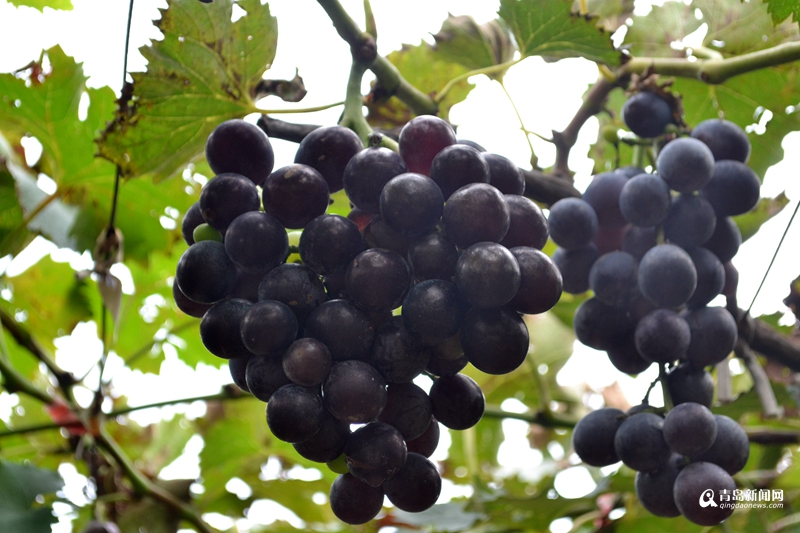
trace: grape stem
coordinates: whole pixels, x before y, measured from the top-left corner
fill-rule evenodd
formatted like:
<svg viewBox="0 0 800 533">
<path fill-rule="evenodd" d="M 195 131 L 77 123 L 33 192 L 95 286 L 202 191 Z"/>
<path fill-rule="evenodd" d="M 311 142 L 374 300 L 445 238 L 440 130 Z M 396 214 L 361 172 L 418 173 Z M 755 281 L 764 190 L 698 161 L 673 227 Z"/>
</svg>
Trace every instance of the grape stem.
<svg viewBox="0 0 800 533">
<path fill-rule="evenodd" d="M 520 420 L 544 427 L 557 429 L 559 428 L 566 429 L 573 428 L 578 420 L 560 416 L 550 411 L 538 411 L 530 413 L 516 413 L 504 410 L 498 406 L 486 405 L 483 416 L 489 418 L 511 419 Z"/>
<path fill-rule="evenodd" d="M 530 161 L 532 168 L 538 168 L 538 157 L 536 156 L 529 132 L 525 125 L 521 115 L 513 99 L 507 89 L 502 79 L 497 80 L 500 86 L 507 98 L 518 120 L 520 127 L 523 132 L 530 151 Z"/>
<path fill-rule="evenodd" d="M 732 385 L 732 378 L 729 365 L 729 359 L 726 359 L 716 365 L 717 389 L 717 398 L 720 404 L 724 405 L 733 402 L 734 400 Z"/>
<path fill-rule="evenodd" d="M 657 384 L 661 381 L 661 375 L 659 372 L 659 376 L 654 379 L 649 386 L 642 401 L 642 404 L 649 404 L 649 400 L 650 394 L 656 385 Z"/>
<path fill-rule="evenodd" d="M 658 380 L 661 382 L 664 405 L 665 412 L 669 412 L 674 406 L 674 404 L 669 390 L 667 378 L 666 364 L 659 364 L 659 375 Z"/>
<path fill-rule="evenodd" d="M 764 369 L 759 362 L 754 352 L 743 340 L 739 339 L 736 344 L 734 350 L 736 356 L 743 360 L 754 382 L 754 388 L 757 394 L 766 418 L 779 418 L 782 414 L 782 410 L 778 404 L 775 394 L 771 386 L 770 381 Z"/>
<path fill-rule="evenodd" d="M 522 61 L 524 57 L 511 60 L 504 63 L 489 66 L 467 72 L 456 77 L 447 82 L 443 88 L 437 93 L 434 99 L 437 104 L 442 102 L 453 88 L 461 82 L 466 80 L 470 77 L 478 75 L 485 75 L 490 76 L 503 73 L 511 67 Z"/>
</svg>

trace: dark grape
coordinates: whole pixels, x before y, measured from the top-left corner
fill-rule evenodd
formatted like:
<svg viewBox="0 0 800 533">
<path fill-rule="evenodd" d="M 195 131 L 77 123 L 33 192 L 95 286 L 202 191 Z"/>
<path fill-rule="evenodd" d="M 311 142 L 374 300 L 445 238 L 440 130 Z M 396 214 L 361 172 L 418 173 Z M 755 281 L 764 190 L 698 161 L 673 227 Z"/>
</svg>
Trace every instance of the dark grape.
<svg viewBox="0 0 800 533">
<path fill-rule="evenodd" d="M 307 459 L 317 462 L 327 462 L 332 461 L 339 457 L 344 451 L 345 446 L 351 432 L 349 424 L 338 420 L 326 411 L 323 415 L 323 421 L 319 430 L 313 437 L 293 445 L 298 454 Z"/>
<path fill-rule="evenodd" d="M 635 297 L 638 291 L 637 262 L 633 256 L 625 252 L 616 251 L 602 255 L 593 265 L 589 273 L 589 284 L 597 299 L 609 305 L 617 307 L 623 307 Z"/>
<path fill-rule="evenodd" d="M 475 183 L 460 188 L 450 196 L 443 210 L 442 220 L 446 234 L 458 247 L 464 249 L 479 242 L 500 242 L 507 232 L 510 224 L 510 212 L 504 196 L 496 189 L 490 185 L 483 183 Z"/>
<path fill-rule="evenodd" d="M 270 271 L 262 280 L 258 289 L 258 300 L 275 300 L 286 304 L 296 316 L 298 324 L 301 329 L 309 316 L 316 307 L 327 300 L 324 287 L 317 275 L 304 265 L 296 264 L 284 264 Z"/>
<path fill-rule="evenodd" d="M 328 348 L 334 361 L 341 361 L 353 359 L 365 359 L 368 354 L 373 342 L 374 332 L 368 316 L 346 300 L 330 300 L 315 308 L 306 322 L 304 330 L 304 336 L 316 339 L 324 343 Z"/>
<path fill-rule="evenodd" d="M 654 92 L 642 91 L 630 97 L 622 107 L 622 116 L 623 120 L 630 130 L 640 137 L 647 138 L 657 137 L 663 133 L 665 128 L 672 120 L 672 111 L 668 102 L 662 97 Z"/>
<path fill-rule="evenodd" d="M 738 270 L 733 265 L 730 261 L 723 265 L 725 272 L 725 284 L 721 293 L 726 297 L 729 305 L 736 303 L 736 294 L 738 286 L 739 276 Z"/>
<path fill-rule="evenodd" d="M 562 285 L 563 291 L 572 294 L 581 294 L 589 289 L 589 273 L 593 265 L 600 256 L 598 249 L 593 243 L 589 245 L 569 250 L 562 248 L 557 249 L 553 256 L 553 261 L 560 271 L 562 278 Z"/>
<path fill-rule="evenodd" d="M 667 376 L 667 387 L 674 406 L 688 402 L 695 402 L 710 408 L 713 402 L 714 388 L 714 381 L 710 374 L 702 368 L 696 367 L 688 363 L 683 363 L 671 370 Z"/>
<path fill-rule="evenodd" d="M 252 356 L 247 359 L 249 359 L 246 370 L 246 383 L 249 390 L 255 397 L 264 402 L 268 402 L 274 393 L 280 388 L 291 383 L 289 379 L 285 374 L 282 367 L 281 358 L 277 357 Z"/>
<path fill-rule="evenodd" d="M 194 301 L 185 296 L 178 286 L 177 281 L 173 281 L 172 288 L 173 299 L 180 310 L 190 316 L 197 318 L 201 318 L 205 313 L 213 304 L 202 304 Z"/>
<path fill-rule="evenodd" d="M 561 297 L 563 285 L 561 274 L 553 261 L 545 254 L 538 249 L 521 246 L 510 250 L 517 261 L 520 271 L 520 285 L 515 295 L 509 303 L 510 307 L 519 313 L 532 314 L 542 313 L 554 307 Z"/>
<path fill-rule="evenodd" d="M 583 200 L 575 198 L 566 198 L 556 202 L 551 206 L 548 220 L 550 236 L 557 245 L 565 249 L 574 249 L 583 247 L 591 243 L 597 233 L 599 226 L 598 217 L 591 205 Z"/>
<path fill-rule="evenodd" d="M 652 362 L 642 357 L 636 348 L 634 335 L 631 333 L 617 340 L 612 340 L 606 348 L 606 352 L 609 360 L 615 368 L 621 372 L 632 375 L 638 374 L 649 368 Z"/>
<path fill-rule="evenodd" d="M 387 399 L 386 385 L 384 380 L 378 372 L 370 365 L 361 361 L 350 360 L 334 364 L 328 376 L 323 385 L 323 395 L 326 407 L 337 419 L 349 423 L 365 423 L 376 419 L 384 409 Z"/>
<path fill-rule="evenodd" d="M 600 226 L 592 242 L 597 248 L 601 255 L 611 252 L 620 250 L 622 246 L 623 240 L 625 235 L 631 226 L 629 223 L 628 225 L 621 227 L 611 228 Z"/>
<path fill-rule="evenodd" d="M 471 246 L 460 255 L 456 267 L 456 284 L 461 294 L 473 305 L 483 309 L 500 307 L 506 304 L 514 297 L 519 287 L 521 275 L 519 266 L 515 257 L 509 250 L 502 245 L 491 242 L 481 242 Z"/>
<path fill-rule="evenodd" d="M 662 427 L 665 420 L 656 414 L 644 412 L 629 416 L 619 427 L 615 436 L 615 450 L 618 457 L 626 466 L 639 471 L 655 471 L 667 462 L 671 455 L 670 449 L 664 439 Z"/>
<path fill-rule="evenodd" d="M 668 143 L 659 153 L 657 161 L 657 174 L 666 181 L 670 188 L 681 193 L 690 193 L 698 190 L 705 186 L 710 180 L 713 172 L 714 162 L 714 157 L 711 151 L 707 146 L 697 139 L 684 137 L 676 139 Z"/>
<path fill-rule="evenodd" d="M 379 216 L 375 216 L 372 220 L 363 230 L 363 238 L 369 248 L 381 248 L 390 250 L 404 257 L 406 257 L 414 237 L 403 234 L 392 228 Z"/>
<path fill-rule="evenodd" d="M 345 447 L 345 455 L 348 468 L 352 475 L 371 486 L 378 487 L 385 481 L 393 477 L 402 467 L 406 460 L 407 452 L 405 441 L 399 431 L 390 425 L 382 422 L 372 422 L 352 432 Z"/>
<path fill-rule="evenodd" d="M 384 491 L 379 487 L 372 487 L 361 481 L 350 474 L 339 475 L 331 486 L 330 495 L 330 506 L 335 516 L 343 522 L 354 525 L 363 524 L 375 518 L 381 510 L 384 499 Z"/>
<path fill-rule="evenodd" d="M 652 362 L 667 363 L 683 358 L 689 346 L 691 333 L 688 323 L 678 314 L 666 309 L 658 309 L 645 316 L 637 323 L 635 331 L 635 341 L 638 352 L 646 359 Z"/>
<path fill-rule="evenodd" d="M 298 330 L 298 326 L 296 318 L 289 307 L 282 303 L 274 300 L 265 300 L 254 304 L 247 309 L 241 320 L 240 327 L 242 341 L 247 349 L 254 354 L 269 356 L 280 356 L 296 338 Z"/>
<path fill-rule="evenodd" d="M 348 214 L 346 218 L 351 221 L 355 223 L 358 228 L 361 233 L 372 219 L 374 215 L 356 207 L 354 207 Z"/>
<path fill-rule="evenodd" d="M 547 220 L 539 207 L 531 200 L 525 197 L 511 194 L 505 194 L 505 198 L 509 208 L 510 218 L 509 230 L 499 243 L 510 249 L 519 246 L 526 246 L 541 250 L 547 242 L 549 233 Z"/>
<path fill-rule="evenodd" d="M 621 250 L 630 254 L 635 257 L 640 262 L 646 252 L 657 245 L 658 230 L 657 227 L 643 227 L 631 226 L 625 234 L 623 240 Z"/>
<path fill-rule="evenodd" d="M 212 304 L 221 300 L 230 292 L 236 281 L 236 270 L 234 265 L 228 257 L 223 244 L 215 241 L 202 241 L 191 246 L 183 253 L 177 264 L 175 281 L 183 294 L 192 301 L 202 304 Z"/>
<path fill-rule="evenodd" d="M 421 512 L 431 507 L 436 503 L 441 491 L 441 478 L 434 464 L 421 454 L 409 453 L 403 466 L 395 476 L 385 482 L 383 486 L 385 494 L 388 498 L 397 508 L 407 512 Z"/>
<path fill-rule="evenodd" d="M 327 377 L 332 365 L 332 359 L 328 348 L 320 341 L 310 338 L 302 338 L 293 342 L 282 356 L 282 366 L 286 375 L 292 382 L 305 387 L 315 387 L 322 384 Z"/>
<path fill-rule="evenodd" d="M 657 306 L 667 308 L 675 308 L 687 302 L 695 290 L 697 283 L 697 274 L 691 258 L 687 252 L 677 246 L 670 244 L 663 244 L 650 249 L 643 257 L 639 264 L 638 281 L 641 292 Z"/>
<path fill-rule="evenodd" d="M 465 354 L 470 363 L 478 369 L 485 373 L 499 375 L 508 373 L 519 367 L 525 360 L 529 347 L 529 337 L 527 327 L 519 314 L 509 308 L 487 309 L 472 308 L 465 316 L 461 336 L 461 343 Z"/>
<path fill-rule="evenodd" d="M 722 263 L 727 263 L 735 256 L 742 242 L 742 237 L 739 229 L 735 221 L 729 217 L 718 217 L 716 223 L 714 232 L 710 238 L 705 242 L 703 246 L 713 252 L 719 258 Z"/>
<path fill-rule="evenodd" d="M 640 167 L 635 166 L 627 166 L 616 168 L 615 172 L 623 175 L 630 179 L 641 174 L 647 173 L 646 171 Z"/>
<path fill-rule="evenodd" d="M 411 271 L 405 260 L 398 254 L 389 250 L 372 248 L 362 252 L 353 259 L 347 270 L 345 279 L 347 291 L 351 299 L 368 311 L 384 311 L 396 309 L 402 302 L 411 284 Z"/>
<path fill-rule="evenodd" d="M 227 359 L 251 355 L 251 353 L 243 343 L 240 327 L 242 320 L 252 305 L 250 301 L 239 299 L 234 299 L 221 302 L 215 305 L 205 313 L 200 324 L 200 337 L 207 350 L 216 356 Z"/>
<path fill-rule="evenodd" d="M 431 417 L 430 423 L 424 433 L 415 439 L 407 441 L 407 453 L 416 453 L 428 457 L 432 455 L 438 446 L 440 431 L 439 425 L 435 418 Z"/>
<path fill-rule="evenodd" d="M 464 145 L 469 146 L 483 153 L 487 150 L 481 145 L 474 141 L 466 139 L 457 139 L 456 143 Z"/>
<path fill-rule="evenodd" d="M 229 224 L 241 214 L 251 211 L 259 211 L 260 203 L 257 189 L 253 182 L 240 174 L 227 173 L 216 176 L 206 183 L 200 193 L 199 204 L 203 218 L 209 225 L 221 233 L 225 233 Z"/>
<path fill-rule="evenodd" d="M 457 374 L 463 370 L 469 362 L 467 358 L 463 353 L 463 349 L 460 348 L 460 336 L 453 337 L 458 339 L 459 350 L 461 350 L 461 354 L 455 358 L 451 358 L 447 357 L 440 352 L 432 348 L 431 354 L 426 367 L 427 372 L 435 376 L 441 376 Z"/>
<path fill-rule="evenodd" d="M 730 313 L 723 307 L 702 307 L 688 312 L 684 317 L 691 329 L 691 341 L 687 351 L 686 358 L 697 367 L 702 367 L 716 364 L 724 360 L 734 348 L 738 335 L 736 322 Z"/>
<path fill-rule="evenodd" d="M 489 183 L 496 188 L 502 193 L 508 195 L 523 195 L 525 188 L 525 183 L 524 176 L 518 166 L 506 157 L 492 153 L 484 153 L 483 156 L 489 167 Z"/>
<path fill-rule="evenodd" d="M 412 236 L 424 233 L 432 229 L 438 222 L 443 210 L 443 199 L 442 192 L 432 179 L 420 174 L 406 173 L 392 178 L 384 187 L 380 196 L 380 211 L 382 219 L 391 227 L 401 233 Z"/>
<path fill-rule="evenodd" d="M 254 303 L 258 301 L 258 288 L 265 275 L 264 272 L 251 272 L 240 268 L 236 268 L 236 280 L 234 285 L 226 297 L 227 299 L 238 298 L 248 300 Z"/>
<path fill-rule="evenodd" d="M 267 424 L 275 437 L 286 442 L 293 443 L 301 442 L 314 436 L 322 426 L 324 415 L 324 409 L 322 399 L 315 389 L 303 387 L 295 384 L 287 384 L 277 390 L 271 397 L 267 406 Z"/>
<path fill-rule="evenodd" d="M 718 216 L 734 216 L 747 213 L 757 206 L 760 196 L 760 181 L 757 174 L 743 163 L 731 160 L 723 160 L 715 163 L 712 178 L 709 182 L 700 192 L 709 202 Z"/>
<path fill-rule="evenodd" d="M 663 225 L 664 233 L 667 240 L 684 248 L 699 246 L 705 243 L 713 234 L 716 223 L 716 215 L 710 203 L 701 196 L 682 194 L 672 199 L 671 207 Z"/>
<path fill-rule="evenodd" d="M 663 432 L 665 440 L 673 452 L 686 456 L 694 457 L 708 450 L 715 440 L 717 433 L 717 426 L 714 416 L 708 408 L 698 403 L 687 402 L 678 405 L 671 409 L 664 420 Z"/>
<path fill-rule="evenodd" d="M 195 243 L 193 236 L 193 233 L 196 227 L 206 223 L 200 208 L 199 202 L 195 202 L 187 211 L 184 216 L 181 223 L 181 230 L 183 238 L 187 245 L 191 245 Z"/>
<path fill-rule="evenodd" d="M 411 289 L 403 302 L 402 311 L 402 317 L 405 326 L 417 342 L 427 346 L 435 346 L 454 336 L 460 329 L 462 320 L 461 303 L 460 296 L 454 284 L 441 280 L 429 280 L 418 283 Z"/>
<path fill-rule="evenodd" d="M 226 233 L 224 245 L 227 253 L 232 262 L 243 269 L 256 272 L 266 272 L 281 264 L 285 259 L 288 253 L 288 238 L 284 227 L 271 215 L 256 210 L 242 214 L 230 224 Z"/>
<path fill-rule="evenodd" d="M 685 466 L 678 475 L 675 482 L 673 492 L 675 502 L 682 515 L 690 521 L 703 526 L 711 526 L 721 523 L 733 513 L 733 506 L 723 507 L 716 503 L 712 505 L 703 502 L 714 501 L 724 489 L 731 495 L 736 488 L 736 484 L 732 477 L 720 467 L 714 464 L 706 462 L 697 462 Z"/>
<path fill-rule="evenodd" d="M 606 172 L 595 176 L 583 194 L 583 200 L 591 206 L 597 215 L 599 226 L 607 228 L 621 228 L 628 223 L 620 209 L 620 197 L 623 187 L 628 183 L 628 176 L 614 172 Z"/>
<path fill-rule="evenodd" d="M 597 467 L 608 466 L 619 461 L 614 445 L 616 432 L 624 419 L 624 413 L 618 409 L 612 408 L 603 408 L 591 412 L 582 418 L 575 427 L 573 431 L 572 440 L 575 451 L 584 463 Z"/>
<path fill-rule="evenodd" d="M 274 168 L 274 153 L 267 134 L 257 126 L 240 119 L 232 119 L 219 124 L 206 139 L 205 154 L 209 165 L 215 174 L 230 173 L 240 174 L 247 177 L 256 185 L 261 185 Z"/>
<path fill-rule="evenodd" d="M 387 403 L 378 420 L 394 427 L 400 432 L 405 440 L 409 441 L 417 438 L 424 434 L 431 422 L 432 414 L 432 407 L 430 399 L 423 389 L 412 383 L 390 383 L 387 388 Z"/>
<path fill-rule="evenodd" d="M 349 264 L 364 248 L 364 242 L 356 224 L 346 218 L 338 215 L 321 215 L 308 223 L 301 236 L 299 244 L 300 255 L 305 265 L 318 274 L 322 275 L 329 274 L 340 268 L 346 268 Z"/>
<path fill-rule="evenodd" d="M 708 146 L 716 160 L 734 160 L 746 163 L 749 157 L 751 148 L 748 137 L 744 130 L 734 123 L 726 120 L 718 119 L 709 119 L 698 124 L 693 130 L 691 135 Z"/>
<path fill-rule="evenodd" d="M 377 369 L 388 383 L 398 383 L 409 382 L 424 371 L 428 361 L 429 355 L 428 351 L 414 343 L 412 337 L 405 328 L 402 317 L 394 316 L 377 330 L 369 359 L 370 364 Z"/>
<path fill-rule="evenodd" d="M 668 184 L 657 175 L 641 174 L 629 180 L 622 189 L 619 200 L 621 213 L 627 221 L 636 226 L 655 226 L 664 221 L 670 208 L 670 193 Z"/>
<path fill-rule="evenodd" d="M 246 392 L 250 392 L 246 380 L 246 371 L 250 356 L 246 357 L 242 357 L 231 359 L 228 362 L 229 370 L 234 384 L 242 390 Z"/>
<path fill-rule="evenodd" d="M 683 457 L 677 454 L 673 454 L 668 461 L 657 470 L 652 472 L 637 472 L 635 480 L 635 489 L 637 497 L 642 505 L 652 514 L 662 517 L 676 517 L 681 514 L 675 503 L 673 492 L 674 483 L 683 466 Z"/>
<path fill-rule="evenodd" d="M 703 247 L 696 247 L 687 250 L 695 266 L 697 273 L 697 286 L 692 296 L 687 303 L 688 307 L 692 308 L 703 307 L 713 300 L 716 296 L 722 292 L 725 284 L 725 268 L 715 254 Z"/>
<path fill-rule="evenodd" d="M 343 175 L 348 162 L 363 149 L 363 145 L 357 134 L 348 128 L 336 125 L 318 128 L 306 135 L 300 143 L 295 154 L 294 162 L 312 167 L 320 173 L 325 180 L 331 193 L 339 191 L 343 188 Z"/>
<path fill-rule="evenodd" d="M 349 299 L 349 295 L 346 288 L 346 275 L 347 269 L 341 267 L 323 276 L 322 279 L 328 299 Z"/>
<path fill-rule="evenodd" d="M 694 460 L 708 462 L 718 465 L 731 475 L 736 474 L 744 468 L 749 458 L 749 440 L 746 432 L 735 420 L 723 415 L 714 415 L 717 429 L 717 433 L 713 443 L 709 449 L 695 457 Z"/>
<path fill-rule="evenodd" d="M 312 220 L 325 213 L 329 204 L 330 195 L 327 182 L 319 172 L 310 166 L 298 164 L 293 164 L 281 168 L 272 173 L 263 184 L 262 197 L 265 212 L 273 216 L 286 228 L 296 229 L 303 228 Z"/>
<path fill-rule="evenodd" d="M 474 426 L 482 417 L 485 406 L 485 401 L 483 393 L 477 383 L 469 377 L 462 374 L 440 376 L 433 384 L 429 394 L 432 404 L 434 417 L 446 427 L 456 430 L 462 430 Z"/>
<path fill-rule="evenodd" d="M 618 344 L 624 337 L 632 332 L 634 325 L 632 319 L 626 311 L 620 308 L 610 306 L 595 298 L 590 298 L 582 303 L 575 313 L 573 322 L 576 335 L 579 341 L 587 346 L 600 350 L 605 350 L 610 346 Z"/>
<path fill-rule="evenodd" d="M 490 167 L 482 154 L 473 148 L 462 144 L 455 144 L 444 148 L 434 158 L 430 167 L 430 178 L 438 185 L 445 200 L 449 198 L 455 191 L 466 185 L 473 183 L 490 183 Z"/>
<path fill-rule="evenodd" d="M 432 162 L 436 155 L 446 147 L 456 143 L 455 133 L 450 125 L 440 118 L 430 115 L 421 115 L 408 122 L 401 131 L 399 138 L 399 153 L 406 164 L 410 172 L 420 173 L 429 176 Z"/>
<path fill-rule="evenodd" d="M 407 166 L 396 152 L 384 147 L 369 147 L 352 157 L 344 172 L 343 184 L 346 194 L 354 206 L 368 213 L 379 214 L 379 200 L 383 187 L 394 177 L 408 172 Z"/>
<path fill-rule="evenodd" d="M 459 255 L 457 248 L 445 235 L 436 231 L 431 232 L 416 238 L 408 249 L 408 261 L 415 281 L 424 281 L 430 279 L 439 279 L 451 282 L 455 281 L 455 270 Z"/>
</svg>

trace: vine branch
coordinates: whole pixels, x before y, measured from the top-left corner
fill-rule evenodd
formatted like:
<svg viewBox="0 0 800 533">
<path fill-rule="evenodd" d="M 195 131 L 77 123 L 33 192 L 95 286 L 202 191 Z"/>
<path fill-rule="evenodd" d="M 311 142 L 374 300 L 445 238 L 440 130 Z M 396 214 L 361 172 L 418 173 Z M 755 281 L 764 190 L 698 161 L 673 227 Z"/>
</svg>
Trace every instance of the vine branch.
<svg viewBox="0 0 800 533">
<path fill-rule="evenodd" d="M 487 418 L 514 419 L 549 428 L 557 428 L 568 429 L 573 428 L 578 421 L 573 419 L 559 416 L 551 411 L 540 411 L 529 413 L 516 413 L 504 410 L 498 406 L 490 405 L 486 405 L 483 416 Z"/>
</svg>

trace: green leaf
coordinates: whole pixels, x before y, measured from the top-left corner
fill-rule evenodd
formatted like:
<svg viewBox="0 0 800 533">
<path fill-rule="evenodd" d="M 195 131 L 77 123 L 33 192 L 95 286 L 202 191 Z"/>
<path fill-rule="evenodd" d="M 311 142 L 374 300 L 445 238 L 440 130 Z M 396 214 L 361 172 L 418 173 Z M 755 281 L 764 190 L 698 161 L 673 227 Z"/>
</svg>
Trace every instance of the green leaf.
<svg viewBox="0 0 800 533">
<path fill-rule="evenodd" d="M 121 533 L 140 533 L 144 530 L 148 533 L 175 533 L 179 530 L 180 518 L 175 509 L 166 506 L 162 503 L 151 498 L 145 498 L 128 504 L 117 520 Z M 162 487 L 184 501 L 189 501 L 189 487 L 194 480 L 172 480 L 168 481 L 156 480 L 156 484 Z"/>
<path fill-rule="evenodd" d="M 10 254 L 15 255 L 25 247 L 33 237 L 23 225 L 24 217 L 22 209 L 17 200 L 16 189 L 16 181 L 0 159 L 0 257 Z"/>
<path fill-rule="evenodd" d="M 612 33 L 625 23 L 627 19 L 631 17 L 634 9 L 635 0 L 588 0 L 588 13 L 598 17 L 600 23 L 607 31 Z M 580 8 L 580 0 L 574 0 L 572 10 L 574 12 L 578 12 Z"/>
<path fill-rule="evenodd" d="M 387 58 L 410 84 L 427 94 L 434 94 L 444 88 L 449 81 L 469 71 L 467 67 L 445 59 L 441 52 L 424 42 L 416 46 L 404 45 L 401 50 L 390 53 Z M 368 120 L 371 125 L 387 129 L 402 126 L 414 116 L 410 109 L 393 96 L 390 100 L 368 103 Z M 454 86 L 439 104 L 439 116 L 446 119 L 452 106 L 464 100 L 474 86 L 463 80 Z"/>
<path fill-rule="evenodd" d="M 597 26 L 593 17 L 571 13 L 572 1 L 568 0 L 501 0 L 498 14 L 508 25 L 515 37 L 523 57 L 536 55 L 557 59 L 573 57 L 581 57 L 597 62 L 610 65 L 619 65 L 620 55 L 611 42 L 610 34 Z"/>
<path fill-rule="evenodd" d="M 499 20 L 494 20 L 481 25 L 477 24 L 471 16 L 457 16 L 449 15 L 443 24 L 439 32 L 433 36 L 436 42 L 436 48 L 443 59 L 457 63 L 471 70 L 475 70 L 508 62 L 512 59 L 516 49 L 504 24 Z M 494 78 L 502 78 L 502 74 L 496 74 Z"/>
<path fill-rule="evenodd" d="M 699 28 L 703 21 L 697 19 L 694 14 L 696 8 L 692 5 L 686 5 L 682 2 L 666 2 L 661 6 L 653 6 L 652 10 L 647 16 L 632 16 L 632 23 L 625 36 L 623 44 L 627 46 L 632 55 L 637 56 L 676 57 L 685 57 L 685 51 L 673 49 L 670 45 L 673 41 L 679 41 Z"/>
<path fill-rule="evenodd" d="M 800 0 L 764 0 L 768 5 L 768 9 L 773 21 L 776 25 L 790 16 L 792 17 L 792 21 L 796 22 L 800 21 Z"/>
<path fill-rule="evenodd" d="M 32 7 L 44 13 L 44 8 L 50 8 L 56 10 L 72 10 L 73 6 L 71 0 L 9 0 L 9 3 L 16 6 L 23 6 Z"/>
<path fill-rule="evenodd" d="M 6 461 L 0 461 L 0 531 L 6 531 L 18 533 L 50 533 L 50 525 L 57 522 L 51 507 L 44 507 L 32 508 L 37 495 L 51 494 L 59 490 L 64 486 L 64 482 L 57 472 L 37 468 L 28 464 L 18 464 Z"/>
<path fill-rule="evenodd" d="M 119 164 L 125 176 L 139 176 L 151 172 L 156 180 L 167 178 L 202 154 L 206 139 L 216 125 L 228 119 L 242 117 L 254 111 L 255 90 L 268 66 L 274 60 L 277 41 L 277 20 L 271 16 L 268 4 L 262 5 L 259 0 L 241 0 L 236 4 L 248 14 L 231 23 L 233 0 L 217 0 L 212 3 L 203 3 L 196 0 L 171 0 L 157 25 L 165 38 L 140 49 L 149 64 L 146 73 L 134 74 L 133 99 L 123 105 L 99 145 L 101 155 Z"/>
<path fill-rule="evenodd" d="M 774 25 L 769 13 L 767 4 L 763 2 L 733 2 L 725 0 L 696 0 L 691 6 L 700 10 L 703 15 L 703 21 L 707 23 L 709 28 L 703 42 L 706 47 L 719 50 L 725 56 L 748 53 L 772 47 L 790 40 L 797 40 L 800 35 L 797 25 L 788 21 L 779 25 Z"/>
<path fill-rule="evenodd" d="M 785 194 L 781 193 L 775 198 L 762 198 L 754 209 L 746 214 L 735 217 L 733 217 L 742 235 L 743 242 L 753 236 L 764 223 L 781 212 L 789 202 Z"/>
</svg>

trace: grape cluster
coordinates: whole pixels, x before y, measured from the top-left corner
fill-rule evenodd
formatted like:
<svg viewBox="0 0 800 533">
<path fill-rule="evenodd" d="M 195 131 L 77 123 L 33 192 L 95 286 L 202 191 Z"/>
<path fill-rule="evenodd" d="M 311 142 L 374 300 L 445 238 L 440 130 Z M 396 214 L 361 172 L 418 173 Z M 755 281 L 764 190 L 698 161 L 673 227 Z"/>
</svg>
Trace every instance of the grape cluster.
<svg viewBox="0 0 800 533">
<path fill-rule="evenodd" d="M 673 517 L 681 514 L 698 525 L 716 525 L 732 514 L 732 509 L 699 504 L 704 491 L 734 490 L 732 475 L 744 467 L 749 455 L 749 441 L 743 429 L 732 419 L 710 413 L 715 384 L 706 368 L 726 360 L 738 338 L 736 321 L 726 308 L 707 306 L 719 294 L 734 295 L 737 272 L 730 262 L 742 241 L 732 217 L 753 209 L 759 200 L 759 179 L 746 164 L 751 146 L 741 128 L 725 120 L 709 120 L 697 125 L 691 136 L 670 140 L 658 154 L 655 175 L 636 168 L 596 175 L 581 199 L 565 199 L 553 204 L 549 219 L 551 237 L 560 247 L 553 256 L 563 275 L 564 290 L 570 294 L 593 290 L 593 297 L 583 302 L 574 315 L 574 326 L 578 339 L 587 346 L 605 351 L 617 370 L 637 375 L 654 363 L 669 371 L 665 380 L 665 394 L 674 406 L 665 416 L 645 403 L 626 412 L 606 407 L 581 419 L 573 434 L 574 449 L 586 464 L 602 467 L 620 461 L 637 471 L 636 492 L 643 506 L 657 516 Z"/>
<path fill-rule="evenodd" d="M 399 153 L 380 146 L 378 137 L 366 149 L 354 132 L 339 126 L 318 128 L 301 141 L 293 164 L 275 170 L 268 138 L 259 128 L 237 119 L 219 125 L 207 140 L 206 157 L 216 175 L 202 188 L 199 201 L 187 212 L 181 229 L 190 247 L 179 260 L 173 290 L 177 305 L 191 316 L 202 317 L 199 334 L 212 354 L 227 359 L 235 384 L 267 403 L 266 421 L 274 436 L 292 444 L 301 457 L 325 463 L 342 474 L 331 486 L 330 504 L 336 516 L 350 524 L 366 523 L 379 513 L 385 496 L 399 509 L 417 513 L 436 503 L 442 480 L 430 459 L 439 439 L 439 424 L 458 430 L 475 426 L 484 412 L 484 395 L 475 381 L 460 372 L 469 363 L 487 374 L 507 374 L 522 364 L 529 348 L 528 331 L 521 315 L 541 313 L 555 306 L 562 293 L 562 278 L 556 266 L 541 250 L 548 238 L 548 224 L 538 205 L 523 196 L 524 180 L 520 170 L 507 159 L 457 142 L 452 126 L 437 117 L 423 116 L 411 120 L 399 134 Z M 344 189 L 353 207 L 347 217 L 326 213 L 331 193 Z M 423 373 L 433 378 L 429 394 L 412 381 Z M 303 230 L 292 247 L 286 230 Z"/>
</svg>

